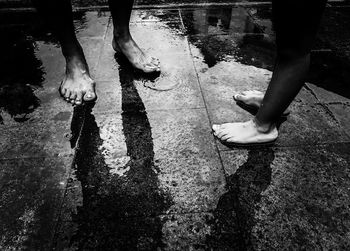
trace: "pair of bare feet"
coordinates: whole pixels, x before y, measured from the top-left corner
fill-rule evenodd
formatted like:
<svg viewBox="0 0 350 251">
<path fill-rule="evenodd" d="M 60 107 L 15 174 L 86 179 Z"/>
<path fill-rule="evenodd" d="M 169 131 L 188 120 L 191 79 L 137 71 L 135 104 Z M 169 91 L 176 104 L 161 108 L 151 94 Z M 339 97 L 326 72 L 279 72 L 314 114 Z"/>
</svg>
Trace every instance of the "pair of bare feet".
<svg viewBox="0 0 350 251">
<path fill-rule="evenodd" d="M 95 81 L 90 77 L 89 69 L 84 56 L 82 52 L 76 56 L 66 60 L 66 73 L 60 87 L 60 94 L 64 97 L 66 101 L 75 105 L 79 105 L 85 102 L 95 101 L 97 97 L 95 90 Z M 134 68 L 142 71 L 148 73 L 160 71 L 160 64 L 158 59 L 149 56 L 145 54 L 131 37 L 124 39 L 119 39 L 113 38 L 112 45 L 114 50 L 125 55 Z"/>
<path fill-rule="evenodd" d="M 246 122 L 227 123 L 220 125 L 213 125 L 212 129 L 215 136 L 221 141 L 225 144 L 238 145 L 245 145 L 264 144 L 273 143 L 277 139 L 278 135 L 278 131 L 275 124 L 267 125 L 261 125 L 255 118 Z M 234 96 L 236 102 L 251 109 L 256 109 L 257 111 L 263 102 L 264 94 L 263 92 L 252 90 L 254 91 L 246 91 L 241 93 Z M 283 113 L 284 117 L 289 114 L 288 110 Z"/>
</svg>

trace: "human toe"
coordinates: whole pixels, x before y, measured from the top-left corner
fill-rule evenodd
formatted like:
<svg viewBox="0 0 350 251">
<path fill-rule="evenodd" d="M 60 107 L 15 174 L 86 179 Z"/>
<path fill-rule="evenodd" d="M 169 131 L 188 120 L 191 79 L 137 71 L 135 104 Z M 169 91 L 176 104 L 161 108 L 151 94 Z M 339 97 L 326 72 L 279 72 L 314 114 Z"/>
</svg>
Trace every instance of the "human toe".
<svg viewBox="0 0 350 251">
<path fill-rule="evenodd" d="M 68 89 L 66 89 L 65 94 L 63 96 L 66 101 L 69 101 L 70 99 L 71 91 Z"/>
<path fill-rule="evenodd" d="M 73 91 L 71 91 L 70 96 L 69 98 L 71 103 L 74 104 L 75 102 L 76 96 L 77 98 L 77 93 Z"/>
<path fill-rule="evenodd" d="M 214 124 L 212 127 L 213 132 L 216 137 L 219 132 L 221 127 L 221 125 L 215 124 Z"/>
<path fill-rule="evenodd" d="M 91 101 L 95 100 L 96 99 L 96 95 L 94 91 L 89 89 L 85 94 L 83 97 L 83 100 L 88 102 Z"/>
<path fill-rule="evenodd" d="M 146 73 L 150 73 L 160 71 L 160 70 L 159 66 L 149 63 L 147 65 L 146 63 L 143 67 L 143 71 Z"/>
<path fill-rule="evenodd" d="M 83 93 L 82 92 L 78 92 L 76 97 L 75 100 L 75 104 L 78 105 L 82 104 L 83 97 Z"/>
<path fill-rule="evenodd" d="M 67 89 L 63 87 L 62 88 L 62 83 L 59 89 L 59 92 L 62 97 L 66 97 L 65 96 Z"/>
<path fill-rule="evenodd" d="M 218 130 L 216 134 L 218 135 L 215 135 L 219 138 L 221 138 L 229 134 L 229 131 L 228 130 L 220 129 L 222 130 Z"/>
<path fill-rule="evenodd" d="M 245 94 L 241 93 L 237 93 L 239 94 L 235 94 L 233 97 L 235 101 L 241 101 L 245 99 Z"/>
</svg>

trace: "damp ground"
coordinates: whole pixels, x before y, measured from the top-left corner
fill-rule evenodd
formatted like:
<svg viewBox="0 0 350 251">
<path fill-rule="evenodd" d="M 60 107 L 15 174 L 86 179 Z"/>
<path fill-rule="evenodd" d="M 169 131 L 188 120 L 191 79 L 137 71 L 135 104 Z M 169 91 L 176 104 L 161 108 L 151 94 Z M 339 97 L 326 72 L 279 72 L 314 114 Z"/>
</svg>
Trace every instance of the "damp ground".
<svg viewBox="0 0 350 251">
<path fill-rule="evenodd" d="M 113 54 L 112 46 L 112 28 L 110 12 L 92 11 L 75 13 L 76 30 L 97 84 L 98 102 L 73 108 L 59 97 L 58 87 L 64 73 L 64 60 L 56 40 L 34 13 L 9 13 L 1 15 L 0 108 L 0 250 L 349 250 L 350 246 L 350 60 L 349 5 L 340 1 L 328 5 L 312 55 L 312 64 L 307 83 L 290 107 L 291 114 L 280 124 L 280 137 L 273 147 L 228 148 L 215 139 L 211 132 L 211 124 L 251 119 L 252 114 L 238 106 L 232 98 L 236 92 L 253 89 L 264 91 L 270 78 L 275 54 L 274 35 L 270 19 L 272 7 L 268 4 L 203 6 L 180 8 L 134 9 L 130 30 L 142 48 L 159 58 L 162 64 L 162 75 L 148 76 L 135 71 L 122 56 Z M 148 87 L 162 86 L 169 91 L 158 91 Z"/>
</svg>

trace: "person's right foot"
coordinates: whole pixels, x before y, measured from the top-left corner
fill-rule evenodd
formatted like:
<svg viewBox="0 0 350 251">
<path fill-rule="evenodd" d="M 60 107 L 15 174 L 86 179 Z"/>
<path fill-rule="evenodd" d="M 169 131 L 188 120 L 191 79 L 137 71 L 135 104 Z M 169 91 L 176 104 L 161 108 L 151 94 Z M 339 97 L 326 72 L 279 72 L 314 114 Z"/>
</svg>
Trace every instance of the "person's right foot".
<svg viewBox="0 0 350 251">
<path fill-rule="evenodd" d="M 124 54 L 129 61 L 135 68 L 140 70 L 146 73 L 159 72 L 160 70 L 160 64 L 159 60 L 153 57 L 151 57 L 145 54 L 131 37 L 127 39 L 118 39 L 114 36 L 112 43 L 113 48 L 116 52 L 120 52 Z"/>
<path fill-rule="evenodd" d="M 238 94 L 235 94 L 233 97 L 235 101 L 251 108 L 258 110 L 262 104 L 265 93 L 255 90 L 250 90 L 248 91 L 244 91 Z M 285 116 L 289 115 L 290 111 L 287 109 L 283 114 L 283 116 Z"/>
<path fill-rule="evenodd" d="M 66 101 L 76 105 L 81 105 L 84 101 L 87 102 L 94 101 L 96 98 L 95 87 L 95 83 L 92 79 L 89 74 L 88 67 L 85 61 L 77 60 L 72 60 L 69 62 L 67 62 L 66 69 L 66 74 L 61 84 L 60 89 L 60 94 L 64 97 Z"/>
<path fill-rule="evenodd" d="M 213 125 L 212 127 L 214 135 L 222 142 L 227 144 L 242 145 L 246 145 L 265 144 L 274 142 L 278 136 L 278 132 L 276 126 L 274 125 L 269 126 L 268 128 L 259 126 L 254 119 L 246 122 L 227 123 L 219 125 Z"/>
</svg>

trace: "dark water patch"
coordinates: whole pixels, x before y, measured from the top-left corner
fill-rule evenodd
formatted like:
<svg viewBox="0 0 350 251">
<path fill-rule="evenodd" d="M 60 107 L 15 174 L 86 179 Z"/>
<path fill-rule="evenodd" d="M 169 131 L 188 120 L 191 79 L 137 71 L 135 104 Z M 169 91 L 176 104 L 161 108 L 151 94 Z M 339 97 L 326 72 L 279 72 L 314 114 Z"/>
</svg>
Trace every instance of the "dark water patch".
<svg viewBox="0 0 350 251">
<path fill-rule="evenodd" d="M 332 51 L 328 52 L 313 53 L 311 57 L 311 64 L 309 73 L 307 81 L 320 87 L 324 89 L 350 99 L 350 58 L 343 57 L 338 55 Z"/>
<path fill-rule="evenodd" d="M 149 10 L 137 10 L 138 17 L 139 17 L 141 21 L 157 21 L 168 22 L 172 22 L 177 21 L 175 22 L 180 22 L 180 18 L 179 11 L 178 9 L 164 9 L 156 10 L 153 9 Z"/>
<path fill-rule="evenodd" d="M 210 67 L 215 66 L 218 62 L 225 61 L 232 61 L 241 63 L 245 65 L 251 65 L 272 71 L 274 66 L 275 50 L 274 33 L 271 18 L 271 6 L 258 6 L 260 7 L 247 8 L 247 15 L 243 14 L 237 16 L 238 24 L 232 25 L 233 13 L 241 13 L 234 7 L 231 13 L 225 9 L 221 11 L 214 11 L 210 9 L 190 10 L 184 10 L 184 22 L 189 34 L 189 41 L 194 45 L 199 48 L 203 56 L 204 62 Z M 349 33 L 347 28 L 350 23 L 350 16 L 346 10 L 342 11 L 336 11 L 331 9 L 327 9 L 317 38 L 312 49 L 310 71 L 307 78 L 307 82 L 314 84 L 319 87 L 347 98 L 350 98 L 350 85 L 348 84 L 350 80 L 350 48 L 348 42 L 350 38 Z M 255 34 L 249 34 L 245 33 L 248 29 L 243 27 L 255 27 L 250 24 L 253 23 L 258 27 L 250 30 Z M 241 31 L 236 26 L 242 26 Z M 215 26 L 220 27 L 215 30 Z M 231 18 L 231 22 L 227 21 Z"/>
<path fill-rule="evenodd" d="M 136 4 L 140 5 L 144 5 L 165 4 L 163 5 L 170 4 L 205 4 L 214 2 L 217 3 L 239 3 L 243 1 L 241 0 L 217 0 L 213 1 L 203 0 L 136 0 Z M 246 2 L 265 2 L 262 0 L 255 0 L 257 1 L 252 0 L 244 1 Z M 102 1 L 104 0 L 100 0 L 98 1 Z"/>
<path fill-rule="evenodd" d="M 101 148 L 103 141 L 100 136 L 100 130 L 92 113 L 92 104 L 84 107 L 84 123 L 78 145 L 75 163 L 77 180 L 81 183 L 82 191 L 82 205 L 77 208 L 77 214 L 73 215 L 73 223 L 78 227 L 71 239 L 69 245 L 80 250 L 155 250 L 164 248 L 162 240 L 162 221 L 156 216 L 169 208 L 172 202 L 168 194 L 159 187 L 159 182 L 156 172 L 157 167 L 154 162 L 153 142 L 151 129 L 143 103 L 133 82 L 137 75 L 129 64 L 125 64 L 124 58 L 116 56 L 116 59 L 120 66 L 119 71 L 122 90 L 122 122 L 129 160 L 123 169 L 128 170 L 121 176 L 110 174 L 110 167 L 105 161 Z M 81 111 L 75 111 L 73 115 L 79 117 L 76 121 L 81 118 Z"/>
<path fill-rule="evenodd" d="M 266 190 L 270 183 L 272 174 L 271 165 L 275 157 L 273 148 L 262 148 L 260 149 L 249 150 L 247 160 L 234 174 L 227 177 L 227 186 L 228 192 L 221 196 L 217 206 L 213 213 L 214 217 L 208 223 L 212 228 L 211 234 L 206 238 L 206 242 L 209 247 L 214 250 L 253 250 L 254 240 L 252 236 L 252 230 L 255 225 L 254 215 L 261 199 L 261 194 Z"/>
<path fill-rule="evenodd" d="M 275 57 L 275 45 L 271 38 L 267 36 L 255 35 L 244 35 L 241 42 L 239 44 L 238 49 L 236 52 L 236 57 L 235 57 L 237 61 L 243 64 L 257 66 L 255 67 L 273 70 L 274 61 Z"/>
<path fill-rule="evenodd" d="M 83 30 L 87 28 L 88 26 L 88 21 L 85 12 L 73 12 L 73 20 L 76 33 L 77 32 L 81 30 Z M 98 20 L 94 20 L 97 22 L 98 22 Z"/>
<path fill-rule="evenodd" d="M 26 38 L 32 41 L 43 41 L 49 43 L 53 43 L 57 44 L 58 42 L 57 40 L 51 32 L 45 21 L 41 17 L 37 12 L 3 12 L 0 16 L 0 29 L 7 29 L 13 31 L 18 31 L 25 35 Z"/>
<path fill-rule="evenodd" d="M 181 10 L 181 15 L 183 19 L 184 26 L 188 35 L 216 35 L 221 34 L 254 33 L 261 33 L 260 27 L 255 24 L 252 19 L 244 8 L 236 7 L 228 7 L 226 8 L 198 8 L 190 10 Z"/>
<path fill-rule="evenodd" d="M 269 35 L 263 34 L 263 29 L 253 19 L 246 9 L 242 8 L 225 8 L 221 9 L 215 8 L 210 8 L 206 9 L 182 10 L 182 14 L 186 31 L 189 35 L 190 42 L 200 49 L 203 55 L 205 63 L 211 68 L 221 61 L 234 61 L 249 65 L 253 65 L 261 68 L 272 69 L 275 52 L 275 46 L 273 40 Z"/>
<path fill-rule="evenodd" d="M 39 99 L 34 94 L 34 89 L 42 86 L 44 72 L 42 67 L 42 63 L 35 55 L 35 41 L 30 38 L 27 34 L 20 29 L 14 28 L 2 27 L 0 31 L 2 34 L 2 38 L 0 41 L 0 51 L 1 55 L 0 66 L 0 109 L 8 113 L 19 122 L 22 122 L 26 120 L 26 115 L 34 111 L 40 104 Z"/>
<path fill-rule="evenodd" d="M 235 35 L 226 35 L 204 36 L 205 37 L 198 36 L 190 37 L 190 42 L 200 49 L 203 55 L 204 62 L 210 67 L 215 66 L 218 62 L 225 61 L 232 61 L 239 62 L 246 65 L 252 65 L 261 68 L 272 70 L 275 56 L 275 47 L 273 42 L 267 37 L 261 34 L 237 34 Z"/>
</svg>

